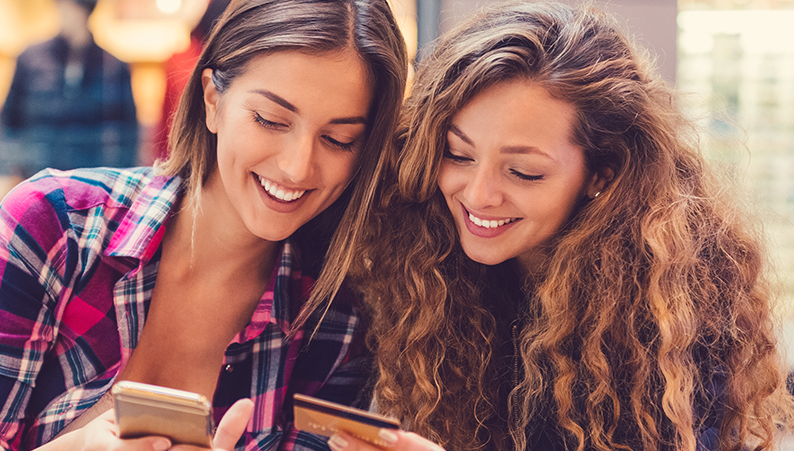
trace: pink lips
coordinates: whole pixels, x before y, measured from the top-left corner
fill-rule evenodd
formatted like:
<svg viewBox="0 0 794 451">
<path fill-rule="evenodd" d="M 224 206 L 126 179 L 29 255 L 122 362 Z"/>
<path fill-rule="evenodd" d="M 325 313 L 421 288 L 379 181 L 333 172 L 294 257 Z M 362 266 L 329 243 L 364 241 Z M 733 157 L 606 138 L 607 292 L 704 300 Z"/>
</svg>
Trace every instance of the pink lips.
<svg viewBox="0 0 794 451">
<path fill-rule="evenodd" d="M 256 174 L 253 175 L 254 183 L 257 185 L 260 196 L 265 206 L 274 211 L 280 213 L 291 213 L 299 209 L 301 205 L 305 202 L 305 200 L 311 193 L 307 191 L 304 195 L 297 199 L 292 201 L 284 201 L 276 198 L 268 193 L 260 183 Z"/>
<path fill-rule="evenodd" d="M 469 212 L 461 203 L 464 221 L 468 231 L 473 235 L 482 238 L 492 238 L 500 235 L 509 229 L 521 219 L 519 219 L 504 225 L 492 228 L 487 228 L 481 227 L 473 223 L 469 218 Z M 492 219 L 490 218 L 481 218 L 484 219 Z"/>
</svg>

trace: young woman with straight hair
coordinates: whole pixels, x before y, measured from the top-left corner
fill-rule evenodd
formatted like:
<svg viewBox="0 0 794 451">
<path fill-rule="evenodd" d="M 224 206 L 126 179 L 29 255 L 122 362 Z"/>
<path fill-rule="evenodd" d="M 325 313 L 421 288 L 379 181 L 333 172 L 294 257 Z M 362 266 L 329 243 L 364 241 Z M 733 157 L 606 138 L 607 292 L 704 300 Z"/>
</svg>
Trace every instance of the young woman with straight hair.
<svg viewBox="0 0 794 451">
<path fill-rule="evenodd" d="M 387 3 L 382 0 L 233 0 L 216 25 L 181 98 L 172 127 L 170 158 L 153 168 L 44 170 L 9 193 L 0 208 L 0 447 L 6 449 L 112 449 L 163 450 L 177 444 L 162 436 L 123 440 L 117 437 L 109 391 L 115 381 L 129 380 L 196 392 L 212 400 L 218 428 L 214 449 L 328 449 L 324 439 L 295 430 L 292 421 L 292 395 L 299 392 L 346 404 L 367 402 L 360 389 L 367 374 L 363 323 L 356 300 L 343 284 L 384 165 L 404 94 L 407 66 L 404 42 Z"/>
</svg>

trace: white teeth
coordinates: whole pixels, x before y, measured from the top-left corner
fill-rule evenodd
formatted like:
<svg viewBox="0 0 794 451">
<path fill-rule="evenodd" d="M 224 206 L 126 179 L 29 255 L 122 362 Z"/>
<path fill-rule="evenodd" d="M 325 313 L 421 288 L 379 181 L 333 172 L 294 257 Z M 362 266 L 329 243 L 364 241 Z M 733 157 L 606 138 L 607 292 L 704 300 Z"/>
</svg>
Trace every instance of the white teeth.
<svg viewBox="0 0 794 451">
<path fill-rule="evenodd" d="M 260 183 L 269 194 L 274 197 L 280 200 L 287 202 L 293 201 L 298 199 L 305 194 L 306 190 L 296 191 L 288 190 L 260 177 Z"/>
<path fill-rule="evenodd" d="M 483 220 L 469 213 L 469 218 L 471 222 L 480 227 L 487 228 L 495 228 L 513 222 L 514 218 L 510 218 L 502 220 Z"/>
</svg>

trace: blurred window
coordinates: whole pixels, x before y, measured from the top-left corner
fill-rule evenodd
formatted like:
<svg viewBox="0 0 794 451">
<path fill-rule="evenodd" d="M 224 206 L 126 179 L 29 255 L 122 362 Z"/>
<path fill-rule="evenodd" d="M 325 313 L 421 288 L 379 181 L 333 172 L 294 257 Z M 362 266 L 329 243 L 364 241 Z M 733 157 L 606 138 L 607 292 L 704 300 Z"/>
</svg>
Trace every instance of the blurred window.
<svg viewBox="0 0 794 451">
<path fill-rule="evenodd" d="M 794 45 L 794 1 L 753 0 L 707 1 L 679 0 L 677 88 L 684 96 L 685 107 L 708 131 L 703 140 L 708 158 L 726 170 L 748 189 L 770 238 L 770 257 L 777 266 L 781 287 L 781 314 L 788 319 L 784 332 L 786 342 L 794 345 Z M 794 354 L 789 361 L 794 367 Z"/>
</svg>

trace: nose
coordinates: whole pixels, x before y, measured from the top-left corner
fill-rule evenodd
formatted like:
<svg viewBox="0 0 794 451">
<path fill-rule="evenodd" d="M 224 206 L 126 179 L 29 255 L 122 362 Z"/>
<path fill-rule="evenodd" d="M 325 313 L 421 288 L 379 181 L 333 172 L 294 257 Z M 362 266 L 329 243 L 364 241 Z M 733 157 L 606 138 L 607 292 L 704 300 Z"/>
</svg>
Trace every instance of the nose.
<svg viewBox="0 0 794 451">
<path fill-rule="evenodd" d="M 464 190 L 464 194 L 468 207 L 475 209 L 484 209 L 490 207 L 499 206 L 504 200 L 503 192 L 499 184 L 498 178 L 493 168 L 481 164 L 475 168 Z"/>
<path fill-rule="evenodd" d="M 309 134 L 301 134 L 288 141 L 279 153 L 278 166 L 288 180 L 294 183 L 299 183 L 303 182 L 311 177 L 314 167 L 315 145 L 315 138 Z"/>
</svg>

